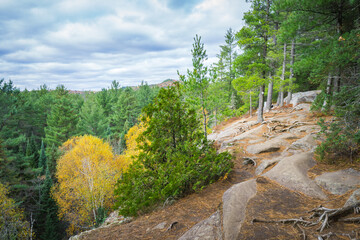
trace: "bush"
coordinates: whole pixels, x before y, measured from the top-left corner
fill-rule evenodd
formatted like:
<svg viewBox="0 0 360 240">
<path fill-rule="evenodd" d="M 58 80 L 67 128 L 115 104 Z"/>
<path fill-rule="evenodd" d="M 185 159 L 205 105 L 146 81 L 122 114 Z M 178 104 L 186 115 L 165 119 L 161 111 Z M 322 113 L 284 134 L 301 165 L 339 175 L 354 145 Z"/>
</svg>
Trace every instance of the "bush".
<svg viewBox="0 0 360 240">
<path fill-rule="evenodd" d="M 323 119 L 320 120 L 319 124 L 322 128 L 320 134 L 324 135 L 326 139 L 316 150 L 316 152 L 321 160 L 324 160 L 334 164 L 338 160 L 344 158 L 349 158 L 351 163 L 360 153 L 360 86 L 354 85 L 356 86 L 351 86 L 343 87 L 339 93 L 335 97 L 335 111 L 336 121 L 331 123 L 325 123 Z"/>
<path fill-rule="evenodd" d="M 136 215 L 150 210 L 158 203 L 166 201 L 169 198 L 175 198 L 184 196 L 205 186 L 215 181 L 230 171 L 232 166 L 230 153 L 225 153 L 217 154 L 215 149 L 211 145 L 205 138 L 195 111 L 189 108 L 188 104 L 183 100 L 178 86 L 167 89 L 161 89 L 158 96 L 153 103 L 144 109 L 142 121 L 146 124 L 147 128 L 138 138 L 140 149 L 140 154 L 120 179 L 115 190 L 115 194 L 117 197 L 116 207 L 120 208 L 120 214 L 127 216 Z"/>
</svg>

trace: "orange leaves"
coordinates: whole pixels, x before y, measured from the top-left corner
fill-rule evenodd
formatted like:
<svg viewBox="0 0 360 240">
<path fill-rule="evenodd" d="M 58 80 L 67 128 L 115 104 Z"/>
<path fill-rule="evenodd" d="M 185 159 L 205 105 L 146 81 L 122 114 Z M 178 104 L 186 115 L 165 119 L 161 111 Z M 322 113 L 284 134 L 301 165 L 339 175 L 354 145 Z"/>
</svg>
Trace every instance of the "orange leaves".
<svg viewBox="0 0 360 240">
<path fill-rule="evenodd" d="M 53 195 L 57 202 L 60 208 L 59 213 L 60 217 L 70 222 L 69 232 L 72 233 L 78 228 L 91 226 L 98 218 L 98 210 L 101 208 L 109 209 L 113 203 L 113 189 L 115 184 L 121 173 L 122 166 L 114 156 L 111 148 L 109 144 L 105 143 L 99 138 L 88 135 L 79 137 L 75 137 L 67 141 L 62 145 L 62 149 L 65 150 L 65 154 L 60 158 L 58 162 L 56 175 L 58 179 L 58 183 L 53 190 Z"/>
</svg>

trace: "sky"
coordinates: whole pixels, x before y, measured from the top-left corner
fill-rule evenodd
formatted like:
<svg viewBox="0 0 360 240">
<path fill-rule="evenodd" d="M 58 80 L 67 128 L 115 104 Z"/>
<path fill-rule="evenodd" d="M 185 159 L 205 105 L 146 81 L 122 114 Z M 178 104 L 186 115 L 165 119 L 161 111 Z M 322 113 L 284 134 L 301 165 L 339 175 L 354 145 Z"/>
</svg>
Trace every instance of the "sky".
<svg viewBox="0 0 360 240">
<path fill-rule="evenodd" d="M 53 90 L 59 83 L 72 90 L 99 90 L 110 87 L 112 81 L 116 80 L 123 86 L 137 86 L 144 80 L 149 84 L 156 84 L 168 79 L 178 79 L 177 70 L 182 74 L 192 68 L 191 51 L 194 37 L 197 33 L 201 37 L 208 55 L 207 65 L 217 61 L 216 55 L 220 52 L 220 45 L 225 44 L 225 34 L 230 27 L 235 31 L 240 30 L 243 25 L 243 13 L 249 10 L 250 4 L 242 0 L 15 0 L 0 0 L 0 79 L 12 80 L 14 85 L 22 90 L 38 89 L 44 84 Z"/>
</svg>

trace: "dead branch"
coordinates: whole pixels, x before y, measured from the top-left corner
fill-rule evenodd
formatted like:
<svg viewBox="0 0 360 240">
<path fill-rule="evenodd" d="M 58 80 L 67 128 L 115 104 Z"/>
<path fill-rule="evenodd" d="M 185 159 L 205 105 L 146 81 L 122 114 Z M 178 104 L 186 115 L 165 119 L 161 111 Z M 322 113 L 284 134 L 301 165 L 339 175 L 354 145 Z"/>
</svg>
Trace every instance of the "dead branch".
<svg viewBox="0 0 360 240">
<path fill-rule="evenodd" d="M 317 239 L 321 240 L 328 239 L 333 236 L 345 236 L 349 238 L 351 240 L 355 238 L 352 238 L 350 234 L 339 233 L 335 233 L 329 232 L 329 233 L 321 235 L 319 235 L 318 234 Z"/>
<path fill-rule="evenodd" d="M 340 219 L 337 221 L 341 222 L 352 223 L 360 223 L 360 217 L 355 217 L 353 218 Z"/>
<path fill-rule="evenodd" d="M 256 166 L 256 161 L 253 159 L 249 157 L 243 157 L 243 165 L 253 164 L 251 165 Z"/>
<path fill-rule="evenodd" d="M 302 233 L 301 234 L 303 238 L 303 240 L 306 240 L 307 238 L 305 230 L 299 226 L 299 224 L 294 225 L 299 228 Z"/>
<path fill-rule="evenodd" d="M 174 222 L 172 222 L 167 229 L 168 232 L 170 230 L 177 224 L 179 223 L 176 221 Z"/>
<path fill-rule="evenodd" d="M 271 223 L 281 223 L 286 224 L 290 223 L 295 224 L 302 224 L 302 225 L 307 227 L 309 226 L 313 226 L 314 224 L 313 222 L 304 220 L 302 218 L 296 219 L 289 219 L 271 220 L 267 220 L 253 218 L 252 223 L 256 222 Z"/>
</svg>

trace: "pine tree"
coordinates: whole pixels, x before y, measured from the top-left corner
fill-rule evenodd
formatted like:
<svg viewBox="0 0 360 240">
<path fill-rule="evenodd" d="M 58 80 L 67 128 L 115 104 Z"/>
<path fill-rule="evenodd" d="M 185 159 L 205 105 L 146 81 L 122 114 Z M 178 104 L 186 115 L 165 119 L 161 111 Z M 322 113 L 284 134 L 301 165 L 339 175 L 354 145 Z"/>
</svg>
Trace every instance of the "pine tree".
<svg viewBox="0 0 360 240">
<path fill-rule="evenodd" d="M 44 143 L 42 140 L 41 145 L 40 154 L 38 164 L 38 168 L 42 169 L 41 170 L 41 172 L 39 173 L 43 174 L 45 173 L 45 169 L 48 167 L 46 167 L 47 161 L 47 159 L 45 151 Z"/>
<path fill-rule="evenodd" d="M 203 128 L 203 133 L 206 139 L 207 135 L 208 113 L 207 114 L 208 102 L 208 89 L 210 81 L 208 74 L 208 67 L 204 65 L 207 58 L 207 54 L 205 49 L 200 36 L 196 35 L 194 38 L 193 49 L 191 50 L 192 56 L 192 60 L 193 70 L 187 70 L 187 76 L 180 76 L 184 84 L 185 92 L 187 100 L 197 108 L 201 111 L 202 116 Z"/>
<path fill-rule="evenodd" d="M 46 161 L 45 179 L 42 185 L 41 190 L 39 210 L 38 223 L 38 227 L 37 231 L 40 239 L 47 240 L 55 240 L 60 238 L 58 231 L 62 229 L 59 225 L 59 220 L 57 216 L 58 209 L 56 203 L 52 198 L 51 194 L 51 190 L 53 183 L 47 162 Z"/>
<path fill-rule="evenodd" d="M 265 90 L 265 84 L 267 80 L 269 71 L 269 67 L 267 63 L 267 58 L 269 49 L 269 40 L 271 35 L 272 35 L 270 23 L 270 12 L 271 0 L 254 0 L 252 3 L 252 10 L 245 14 L 244 18 L 246 25 L 235 35 L 239 40 L 238 42 L 244 53 L 237 57 L 236 62 L 236 67 L 241 70 L 242 77 L 236 79 L 234 84 L 241 85 L 235 82 L 243 81 L 254 81 L 250 84 L 244 84 L 246 85 L 259 87 L 259 93 L 258 116 L 257 121 L 262 123 L 263 119 L 264 96 Z"/>
<path fill-rule="evenodd" d="M 69 138 L 75 134 L 78 117 L 78 111 L 74 103 L 75 101 L 71 97 L 66 89 L 62 86 L 56 88 L 57 94 L 57 101 L 51 110 L 51 112 L 47 119 L 47 126 L 45 129 L 46 136 L 45 140 L 48 145 L 52 145 L 59 146 Z"/>
<path fill-rule="evenodd" d="M 88 95 L 85 102 L 80 111 L 79 117 L 79 121 L 77 125 L 78 133 L 82 135 L 86 135 L 86 134 L 100 137 L 101 138 L 106 138 L 106 132 L 108 125 L 108 120 L 105 115 L 103 110 L 99 104 L 96 101 L 95 95 Z"/>
<path fill-rule="evenodd" d="M 52 177 L 55 175 L 56 169 L 57 161 L 60 156 L 60 153 L 57 147 L 54 144 L 50 146 L 52 147 L 47 147 L 46 150 L 47 162 L 47 166 L 49 169 L 50 173 Z"/>
<path fill-rule="evenodd" d="M 158 95 L 152 104 L 148 105 L 143 111 L 142 121 L 145 125 L 146 129 L 140 136 L 137 141 L 141 143 L 139 147 L 140 151 L 138 157 L 123 175 L 119 181 L 115 192 L 117 196 L 117 206 L 120 206 L 120 213 L 126 215 L 135 215 L 140 211 L 146 211 L 158 202 L 164 201 L 170 197 L 174 197 L 183 196 L 212 182 L 230 170 L 231 166 L 230 157 L 229 153 L 224 153 L 217 155 L 215 149 L 211 148 L 210 144 L 206 139 L 201 129 L 201 124 L 197 117 L 196 111 L 190 108 L 187 102 L 183 101 L 183 97 L 179 86 L 166 89 L 161 89 Z"/>
<path fill-rule="evenodd" d="M 220 56 L 222 59 L 226 70 L 225 74 L 226 74 L 227 89 L 228 97 L 228 101 L 231 102 L 231 99 L 234 94 L 234 92 L 236 97 L 236 93 L 232 85 L 232 82 L 235 77 L 235 72 L 233 67 L 233 63 L 237 55 L 237 52 L 235 51 L 236 45 L 235 35 L 234 31 L 230 28 L 229 28 L 226 33 L 225 38 L 225 45 L 220 45 L 221 50 L 220 52 Z M 232 106 L 233 110 L 239 106 Z"/>
<path fill-rule="evenodd" d="M 139 88 L 136 92 L 137 96 L 137 100 L 139 104 L 139 108 L 142 109 L 146 106 L 151 103 L 154 97 L 154 93 L 156 90 L 155 91 L 151 89 L 149 85 L 146 82 L 142 81 L 141 86 L 140 84 Z"/>
<path fill-rule="evenodd" d="M 128 86 L 122 93 L 119 98 L 117 102 L 113 107 L 113 113 L 111 116 L 110 124 L 111 130 L 111 134 L 112 134 L 111 138 L 114 144 L 115 151 L 122 152 L 125 146 L 124 137 L 128 130 L 137 123 L 137 119 L 140 113 L 140 109 L 137 102 L 135 93 L 133 89 Z"/>
</svg>

